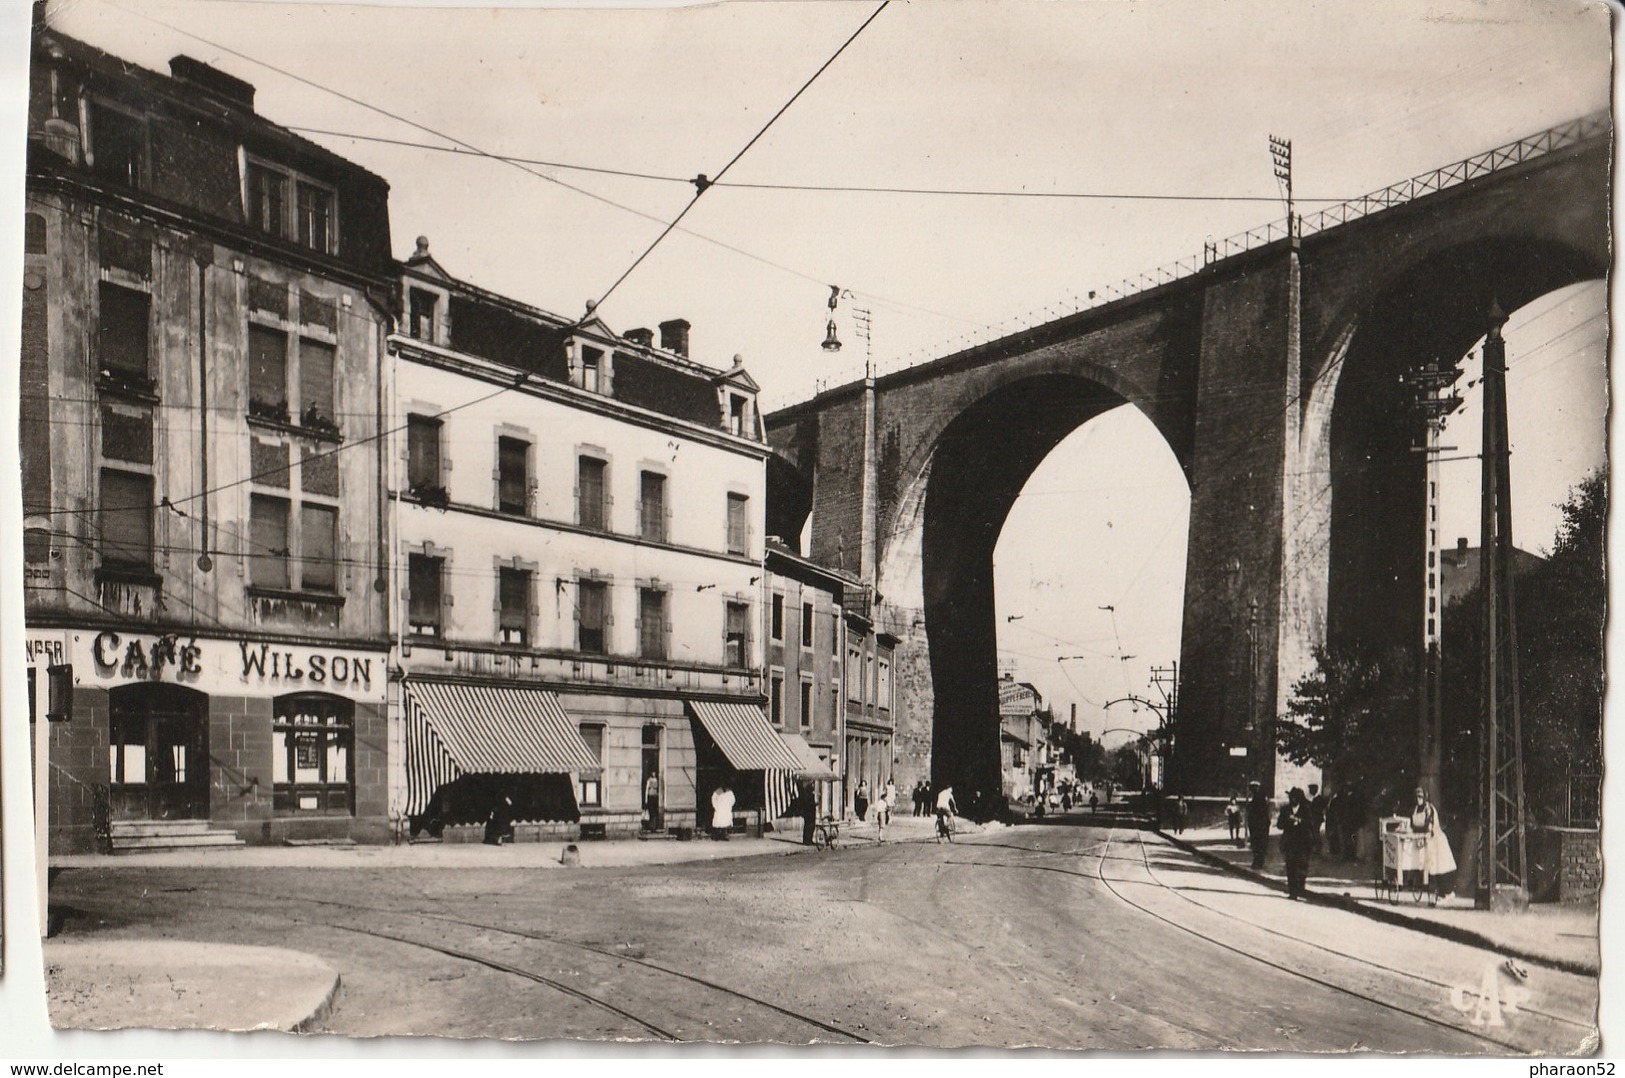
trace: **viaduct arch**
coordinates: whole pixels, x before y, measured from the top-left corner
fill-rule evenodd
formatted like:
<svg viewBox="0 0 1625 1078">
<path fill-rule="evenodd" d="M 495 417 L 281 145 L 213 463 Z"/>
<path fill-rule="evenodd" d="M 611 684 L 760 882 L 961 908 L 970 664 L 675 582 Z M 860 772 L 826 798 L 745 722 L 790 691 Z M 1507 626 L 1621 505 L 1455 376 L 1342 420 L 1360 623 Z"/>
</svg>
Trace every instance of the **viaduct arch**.
<svg viewBox="0 0 1625 1078">
<path fill-rule="evenodd" d="M 1484 331 L 1492 302 L 1509 311 L 1559 287 L 1605 276 L 1609 265 L 1610 121 L 1598 113 L 1309 218 L 1299 236 L 1265 242 L 1153 287 L 924 364 L 832 390 L 766 417 L 781 489 L 801 492 L 770 507 L 772 529 L 794 537 L 810 512 L 812 557 L 856 571 L 871 549 L 877 625 L 900 639 L 894 666 L 899 785 L 919 778 L 992 791 L 999 787 L 992 556 L 1000 527 L 1029 473 L 1067 433 L 1102 412 L 1125 403 L 1138 407 L 1162 435 L 1185 473 L 1191 496 L 1181 655 L 1181 714 L 1170 779 L 1190 791 L 1227 790 L 1252 777 L 1279 791 L 1302 780 L 1268 742 L 1268 722 L 1327 636 L 1420 635 L 1422 471 L 1396 374 L 1428 358 L 1461 356 Z M 872 491 L 873 515 L 864 513 L 866 478 Z"/>
</svg>

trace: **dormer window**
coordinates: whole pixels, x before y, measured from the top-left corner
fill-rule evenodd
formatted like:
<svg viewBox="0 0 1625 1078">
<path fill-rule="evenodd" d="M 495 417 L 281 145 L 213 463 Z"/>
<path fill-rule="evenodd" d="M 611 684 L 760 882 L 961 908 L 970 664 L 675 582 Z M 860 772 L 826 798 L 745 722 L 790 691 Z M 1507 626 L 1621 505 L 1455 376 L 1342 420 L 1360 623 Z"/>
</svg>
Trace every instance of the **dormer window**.
<svg viewBox="0 0 1625 1078">
<path fill-rule="evenodd" d="M 608 396 L 613 395 L 613 359 L 611 354 L 604 349 L 584 342 L 576 342 L 571 372 L 572 384 L 590 393 Z"/>
<path fill-rule="evenodd" d="M 144 119 L 102 102 L 95 102 L 89 108 L 90 126 L 87 158 L 92 170 L 97 176 L 119 185 L 140 189 L 147 187 L 147 126 Z"/>
<path fill-rule="evenodd" d="M 748 435 L 747 420 L 748 398 L 735 394 L 729 394 L 729 404 L 728 429 L 731 434 L 743 437 Z"/>
<path fill-rule="evenodd" d="M 412 338 L 433 343 L 437 340 L 436 327 L 437 310 L 440 297 L 435 293 L 419 288 L 413 287 L 408 289 L 408 331 Z"/>
<path fill-rule="evenodd" d="M 324 254 L 336 254 L 338 245 L 337 193 L 333 188 L 295 172 L 249 158 L 245 165 L 244 186 L 245 218 L 249 226 L 282 239 L 289 240 Z"/>
</svg>

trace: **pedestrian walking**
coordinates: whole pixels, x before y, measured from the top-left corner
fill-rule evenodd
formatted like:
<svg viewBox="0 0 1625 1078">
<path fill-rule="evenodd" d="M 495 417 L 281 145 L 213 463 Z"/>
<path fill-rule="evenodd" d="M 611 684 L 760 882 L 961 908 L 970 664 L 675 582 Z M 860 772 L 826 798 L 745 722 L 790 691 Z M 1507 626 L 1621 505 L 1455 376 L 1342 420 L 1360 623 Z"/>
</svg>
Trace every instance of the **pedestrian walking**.
<svg viewBox="0 0 1625 1078">
<path fill-rule="evenodd" d="M 1276 823 L 1281 835 L 1281 843 L 1287 880 L 1289 899 L 1305 898 L 1305 889 L 1311 852 L 1313 846 L 1312 817 L 1309 801 L 1301 788 L 1294 787 L 1289 791 L 1288 802 L 1281 810 Z"/>
<path fill-rule="evenodd" d="M 897 788 L 893 779 L 889 777 L 884 787 L 883 798 L 885 805 L 885 827 L 892 823 L 891 814 L 897 801 Z"/>
<path fill-rule="evenodd" d="M 1176 834 L 1183 834 L 1188 815 L 1188 804 L 1183 795 L 1179 795 L 1176 800 L 1175 809 L 1175 826 Z"/>
<path fill-rule="evenodd" d="M 1091 789 L 1089 797 L 1089 803 L 1091 814 L 1098 812 L 1099 800 L 1097 792 Z"/>
<path fill-rule="evenodd" d="M 1250 783 L 1250 794 L 1246 812 L 1246 821 L 1249 844 L 1252 850 L 1252 867 L 1257 870 L 1263 870 L 1268 846 L 1270 819 L 1270 806 L 1262 790 L 1261 783 L 1255 781 Z"/>
<path fill-rule="evenodd" d="M 884 842 L 885 827 L 890 823 L 890 805 L 883 786 L 880 794 L 870 807 L 877 829 L 877 841 Z"/>
<path fill-rule="evenodd" d="M 488 816 L 483 835 L 484 844 L 503 845 L 511 842 L 514 835 L 513 819 L 514 808 L 510 797 L 502 796 L 494 802 Z"/>
<path fill-rule="evenodd" d="M 814 845 L 814 837 L 817 808 L 817 800 L 811 783 L 799 783 L 797 796 L 792 805 L 792 812 L 800 815 L 802 819 L 802 844 L 809 846 Z"/>
<path fill-rule="evenodd" d="M 660 780 L 658 774 L 650 774 L 644 785 L 643 831 L 658 831 L 662 829 L 662 822 L 660 818 Z"/>
<path fill-rule="evenodd" d="M 854 812 L 859 821 L 865 821 L 870 804 L 869 790 L 866 780 L 860 780 L 854 794 Z"/>
<path fill-rule="evenodd" d="M 733 825 L 733 809 L 735 802 L 735 795 L 727 785 L 723 784 L 717 787 L 711 794 L 713 838 L 727 842 Z"/>
<path fill-rule="evenodd" d="M 914 815 L 922 817 L 930 815 L 930 800 L 929 787 L 923 779 L 916 783 L 914 794 Z"/>
<path fill-rule="evenodd" d="M 1242 846 L 1241 834 L 1242 814 L 1241 808 L 1237 798 L 1232 795 L 1227 804 L 1225 810 L 1226 822 L 1228 827 L 1230 840 L 1235 843 L 1238 848 Z"/>
</svg>

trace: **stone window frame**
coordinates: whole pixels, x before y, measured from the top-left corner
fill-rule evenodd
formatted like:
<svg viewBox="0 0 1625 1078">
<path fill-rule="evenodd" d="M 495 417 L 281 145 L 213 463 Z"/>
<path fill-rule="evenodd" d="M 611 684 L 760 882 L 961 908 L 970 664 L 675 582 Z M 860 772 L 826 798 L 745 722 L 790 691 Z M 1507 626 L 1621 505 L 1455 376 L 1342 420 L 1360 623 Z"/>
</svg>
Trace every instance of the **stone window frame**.
<svg viewBox="0 0 1625 1078">
<path fill-rule="evenodd" d="M 414 416 L 435 423 L 438 429 L 439 485 L 437 490 L 449 499 L 449 477 L 452 470 L 452 462 L 445 409 L 442 405 L 417 399 L 400 401 L 399 410 L 402 433 L 398 462 L 401 469 L 400 493 L 413 497 L 415 490 L 411 483 L 411 450 L 410 421 Z"/>
<path fill-rule="evenodd" d="M 782 646 L 786 641 L 786 591 L 781 588 L 773 588 L 769 598 L 769 641 Z"/>
<path fill-rule="evenodd" d="M 814 726 L 814 712 L 816 708 L 816 691 L 814 673 L 803 670 L 799 672 L 798 705 L 800 709 L 799 720 L 799 729 L 803 732 L 809 732 Z"/>
<path fill-rule="evenodd" d="M 614 363 L 615 349 L 612 344 L 585 337 L 577 336 L 570 339 L 566 351 L 568 381 L 572 387 L 595 396 L 614 397 Z M 585 383 L 585 352 L 589 349 L 598 354 L 598 389 L 589 389 Z"/>
<path fill-rule="evenodd" d="M 776 729 L 785 730 L 785 667 L 775 664 L 768 667 L 768 716 L 771 723 Z"/>
<path fill-rule="evenodd" d="M 492 510 L 507 516 L 536 517 L 539 494 L 539 481 L 536 462 L 537 438 L 529 428 L 505 422 L 494 425 L 492 440 Z M 523 443 L 525 447 L 524 462 L 524 499 L 522 512 L 502 509 L 501 488 L 501 444 L 504 439 Z M 608 469 L 606 460 L 605 481 L 607 495 Z"/>
<path fill-rule="evenodd" d="M 614 506 L 613 484 L 614 470 L 612 456 L 605 447 L 588 443 L 577 443 L 574 447 L 574 459 L 576 463 L 573 479 L 573 493 L 574 521 L 576 526 L 595 532 L 615 535 L 613 510 Z M 581 462 L 583 458 L 595 460 L 603 464 L 602 493 L 602 525 L 597 527 L 585 523 L 582 511 Z"/>
<path fill-rule="evenodd" d="M 583 735 L 582 740 L 586 743 L 585 731 L 594 727 L 598 732 L 599 751 L 598 756 L 598 767 L 593 771 L 582 771 L 576 777 L 578 804 L 584 808 L 603 808 L 603 788 L 604 756 L 608 747 L 607 738 L 609 722 L 599 719 L 578 721 L 577 726 L 578 734 Z"/>
<path fill-rule="evenodd" d="M 585 655 L 609 657 L 615 655 L 614 646 L 614 579 L 612 575 L 595 569 L 578 570 L 569 582 L 575 591 L 571 601 L 572 614 L 570 623 L 574 630 L 571 642 L 571 649 Z M 581 647 L 581 611 L 580 598 L 582 585 L 603 588 L 603 600 L 602 649 L 598 651 L 589 651 Z"/>
<path fill-rule="evenodd" d="M 730 555 L 749 557 L 753 547 L 754 531 L 750 517 L 752 497 L 750 492 L 740 488 L 730 486 L 725 493 L 725 506 L 723 548 Z M 733 506 L 736 502 L 742 504 L 742 542 L 738 544 L 739 549 L 735 548 L 733 529 Z"/>
<path fill-rule="evenodd" d="M 402 277 L 402 306 L 401 317 L 404 336 L 442 347 L 448 347 L 450 339 L 449 310 L 450 290 L 414 277 Z M 413 291 L 434 297 L 429 336 L 420 336 L 412 318 L 411 295 Z"/>
<path fill-rule="evenodd" d="M 455 597 L 449 584 L 456 577 L 453 568 L 453 548 L 439 545 L 430 539 L 419 543 L 402 543 L 402 559 L 406 567 L 402 580 L 402 595 L 403 633 L 408 641 L 439 641 L 447 639 L 451 616 L 450 611 L 455 604 Z M 440 560 L 440 593 L 438 611 L 438 635 L 416 633 L 411 620 L 410 565 L 413 556 Z"/>
<path fill-rule="evenodd" d="M 672 614 L 672 604 L 673 586 L 657 577 L 639 577 L 634 581 L 638 593 L 634 627 L 634 632 L 637 642 L 637 654 L 639 658 L 662 662 L 671 661 L 674 624 Z M 647 591 L 660 593 L 663 598 L 662 637 L 662 654 L 657 656 L 646 654 L 644 647 L 642 594 Z"/>
<path fill-rule="evenodd" d="M 752 617 L 752 604 L 749 596 L 743 592 L 722 594 L 722 665 L 730 670 L 747 671 L 752 668 L 753 640 L 751 631 Z M 729 612 L 732 607 L 742 607 L 742 635 L 739 662 L 729 663 Z"/>
<path fill-rule="evenodd" d="M 638 485 L 636 505 L 637 536 L 647 542 L 671 544 L 673 513 L 671 492 L 673 484 L 669 463 L 642 458 L 638 463 Z M 662 481 L 663 496 L 662 517 L 658 538 L 647 534 L 643 496 L 643 473 L 659 476 Z"/>
<path fill-rule="evenodd" d="M 492 581 L 493 587 L 492 610 L 493 639 L 499 646 L 517 648 L 534 648 L 536 644 L 536 634 L 539 624 L 539 605 L 537 595 L 539 563 L 523 559 L 517 555 L 505 558 L 499 555 L 492 555 Z M 502 612 L 502 576 L 504 570 L 527 573 L 529 578 L 525 598 L 523 640 L 512 642 L 503 640 Z"/>
</svg>

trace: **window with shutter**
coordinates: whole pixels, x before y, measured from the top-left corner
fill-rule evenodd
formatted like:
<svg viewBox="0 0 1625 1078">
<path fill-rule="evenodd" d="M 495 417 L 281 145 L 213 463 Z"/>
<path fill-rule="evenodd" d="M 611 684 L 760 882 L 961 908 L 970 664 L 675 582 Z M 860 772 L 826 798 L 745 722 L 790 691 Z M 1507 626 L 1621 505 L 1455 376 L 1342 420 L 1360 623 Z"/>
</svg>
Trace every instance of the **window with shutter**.
<svg viewBox="0 0 1625 1078">
<path fill-rule="evenodd" d="M 784 596 L 780 594 L 774 594 L 771 598 L 770 628 L 771 632 L 771 639 L 776 642 L 782 642 L 784 638 Z"/>
<path fill-rule="evenodd" d="M 578 465 L 578 522 L 582 527 L 602 530 L 606 527 L 605 482 L 606 463 L 602 460 L 581 455 Z"/>
<path fill-rule="evenodd" d="M 315 429 L 336 429 L 335 390 L 335 349 L 331 344 L 301 337 L 299 345 L 299 391 L 300 425 Z"/>
<path fill-rule="evenodd" d="M 640 480 L 640 533 L 642 538 L 656 542 L 666 542 L 666 477 L 658 473 L 643 471 Z"/>
<path fill-rule="evenodd" d="M 99 292 L 100 300 L 97 361 L 101 369 L 113 374 L 144 380 L 149 379 L 150 321 L 151 298 L 148 293 L 102 281 Z"/>
<path fill-rule="evenodd" d="M 287 334 L 281 330 L 251 323 L 249 327 L 249 414 L 289 423 Z"/>
<path fill-rule="evenodd" d="M 746 668 L 749 659 L 748 638 L 748 607 L 745 603 L 729 602 L 726 607 L 725 624 L 725 647 L 724 664 L 734 668 Z"/>
<path fill-rule="evenodd" d="M 527 570 L 504 568 L 499 570 L 499 637 L 503 644 L 527 645 L 529 640 L 531 573 Z"/>
<path fill-rule="evenodd" d="M 660 660 L 667 659 L 665 629 L 667 598 L 665 591 L 653 588 L 644 588 L 639 591 L 640 654 L 643 658 Z"/>
<path fill-rule="evenodd" d="M 105 469 L 101 473 L 98 521 L 101 560 L 104 565 L 132 568 L 151 568 L 153 564 L 153 480 L 150 476 Z"/>
<path fill-rule="evenodd" d="M 301 508 L 301 587 L 308 590 L 335 591 L 337 587 L 337 563 L 336 548 L 337 510 L 330 507 L 305 503 Z"/>
<path fill-rule="evenodd" d="M 607 652 L 607 586 L 599 582 L 584 580 L 578 582 L 577 593 L 578 647 L 581 652 L 600 654 Z"/>
<path fill-rule="evenodd" d="M 253 586 L 286 590 L 290 586 L 289 563 L 289 505 L 288 500 L 255 494 L 250 499 L 250 526 L 249 579 Z"/>
<path fill-rule="evenodd" d="M 407 416 L 408 452 L 408 487 L 410 492 L 419 496 L 430 495 L 442 489 L 441 441 L 442 421 L 436 418 L 414 414 Z"/>
<path fill-rule="evenodd" d="M 529 444 L 519 439 L 507 437 L 498 437 L 498 508 L 500 512 L 524 515 L 527 509 L 528 469 Z"/>
<path fill-rule="evenodd" d="M 437 637 L 441 635 L 442 586 L 444 559 L 414 554 L 409 556 L 409 629 L 416 635 Z"/>
<path fill-rule="evenodd" d="M 814 603 L 803 601 L 801 611 L 801 635 L 800 646 L 804 649 L 812 649 L 814 645 Z"/>
<path fill-rule="evenodd" d="M 749 531 L 747 509 L 749 499 L 744 495 L 730 493 L 727 497 L 727 551 L 732 554 L 749 554 Z"/>
</svg>

